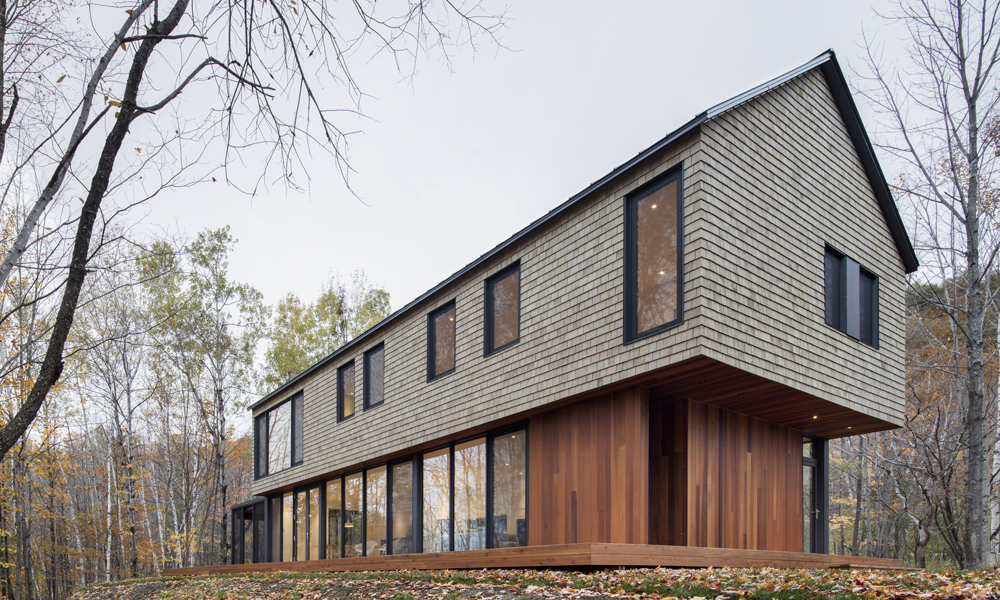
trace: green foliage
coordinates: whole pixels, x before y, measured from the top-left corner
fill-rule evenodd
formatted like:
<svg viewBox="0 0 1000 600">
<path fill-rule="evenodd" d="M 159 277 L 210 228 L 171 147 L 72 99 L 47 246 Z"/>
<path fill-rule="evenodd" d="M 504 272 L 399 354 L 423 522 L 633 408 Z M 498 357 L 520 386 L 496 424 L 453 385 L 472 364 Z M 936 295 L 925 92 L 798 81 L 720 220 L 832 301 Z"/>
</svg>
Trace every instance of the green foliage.
<svg viewBox="0 0 1000 600">
<path fill-rule="evenodd" d="M 173 380 L 180 389 L 173 392 L 192 395 L 206 406 L 215 401 L 215 394 L 222 393 L 227 400 L 240 398 L 250 391 L 253 380 L 253 367 L 257 345 L 265 331 L 269 311 L 260 292 L 251 285 L 231 281 L 228 271 L 228 257 L 237 241 L 230 235 L 228 227 L 200 232 L 192 243 L 179 249 L 164 241 L 157 242 L 139 261 L 147 280 L 144 290 L 147 295 L 158 362 L 158 375 Z"/>
<path fill-rule="evenodd" d="M 390 312 L 390 296 L 385 290 L 372 286 L 363 270 L 353 272 L 348 285 L 337 278 L 330 278 L 315 302 L 307 304 L 291 293 L 280 300 L 274 309 L 274 319 L 267 333 L 268 344 L 259 381 L 261 392 L 266 393 L 282 384 L 319 360 L 386 318 Z"/>
</svg>

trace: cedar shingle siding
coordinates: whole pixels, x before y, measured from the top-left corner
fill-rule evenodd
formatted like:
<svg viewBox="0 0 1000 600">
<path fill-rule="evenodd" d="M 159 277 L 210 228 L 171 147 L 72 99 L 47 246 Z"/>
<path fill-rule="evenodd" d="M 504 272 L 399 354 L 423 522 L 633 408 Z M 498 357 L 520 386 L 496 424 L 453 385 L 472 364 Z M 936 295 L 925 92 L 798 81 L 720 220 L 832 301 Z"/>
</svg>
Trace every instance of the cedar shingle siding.
<svg viewBox="0 0 1000 600">
<path fill-rule="evenodd" d="M 398 318 L 383 332 L 327 364 L 253 411 L 255 415 L 302 390 L 305 398 L 304 463 L 255 482 L 252 492 L 259 495 L 501 419 L 699 355 L 703 355 L 896 425 L 902 421 L 904 266 L 823 75 L 815 69 L 708 122 L 630 170 Z M 623 196 L 682 161 L 684 169 L 684 321 L 680 326 L 623 346 Z M 824 243 L 851 256 L 880 277 L 880 350 L 863 344 L 824 324 Z M 483 358 L 483 281 L 519 259 L 521 276 L 520 342 L 498 353 Z M 337 424 L 336 369 L 354 359 L 360 383 L 364 352 L 385 342 L 385 404 Z M 456 372 L 427 383 L 427 314 L 452 299 L 456 302 Z"/>
</svg>

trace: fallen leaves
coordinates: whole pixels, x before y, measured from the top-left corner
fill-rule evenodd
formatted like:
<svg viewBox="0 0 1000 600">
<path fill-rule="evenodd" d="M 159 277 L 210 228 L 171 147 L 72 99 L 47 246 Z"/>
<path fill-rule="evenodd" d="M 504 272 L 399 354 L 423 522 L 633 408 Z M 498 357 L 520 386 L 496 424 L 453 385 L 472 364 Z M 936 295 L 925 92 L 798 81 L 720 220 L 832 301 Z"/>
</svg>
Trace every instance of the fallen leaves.
<svg viewBox="0 0 1000 600">
<path fill-rule="evenodd" d="M 668 600 L 725 600 L 829 598 L 839 600 L 869 599 L 902 600 L 1000 600 L 1000 584 L 993 570 L 974 572 L 930 572 L 918 571 L 747 569 L 654 569 L 606 570 L 588 572 L 505 569 L 339 573 L 274 573 L 145 580 L 131 583 L 103 584 L 80 591 L 71 600 L 113 600 L 151 597 L 178 600 L 201 599 L 227 600 L 241 598 L 260 600 L 285 599 L 302 600 L 473 600 L 490 598 L 500 600 L 535 600 L 609 598 Z"/>
</svg>

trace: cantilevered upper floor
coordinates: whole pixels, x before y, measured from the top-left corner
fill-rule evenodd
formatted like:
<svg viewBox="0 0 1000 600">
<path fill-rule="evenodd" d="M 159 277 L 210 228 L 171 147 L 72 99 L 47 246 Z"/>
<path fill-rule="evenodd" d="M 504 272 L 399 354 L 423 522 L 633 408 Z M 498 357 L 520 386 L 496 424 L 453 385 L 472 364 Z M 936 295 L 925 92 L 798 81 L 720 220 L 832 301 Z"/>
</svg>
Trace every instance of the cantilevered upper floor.
<svg viewBox="0 0 1000 600">
<path fill-rule="evenodd" d="M 329 355 L 255 404 L 256 495 L 271 494 L 370 461 L 431 446 L 442 439 L 514 422 L 540 409 L 618 387 L 648 385 L 823 437 L 837 437 L 898 426 L 903 415 L 904 278 L 918 263 L 832 50 L 789 73 L 709 109 L 597 181 L 337 351 Z M 677 379 L 678 364 L 701 368 L 693 379 Z M 699 385 L 738 372 L 731 386 Z"/>
</svg>

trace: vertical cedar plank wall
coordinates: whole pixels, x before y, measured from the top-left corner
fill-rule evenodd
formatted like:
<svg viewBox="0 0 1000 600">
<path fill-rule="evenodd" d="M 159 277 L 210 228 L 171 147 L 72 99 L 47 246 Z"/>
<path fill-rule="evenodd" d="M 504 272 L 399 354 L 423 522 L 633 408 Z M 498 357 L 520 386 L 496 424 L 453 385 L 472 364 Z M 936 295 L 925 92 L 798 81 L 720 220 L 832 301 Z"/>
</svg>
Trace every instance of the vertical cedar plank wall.
<svg viewBox="0 0 1000 600">
<path fill-rule="evenodd" d="M 802 552 L 802 432 L 698 402 L 687 402 L 687 546 L 790 551 Z"/>
<path fill-rule="evenodd" d="M 687 401 L 673 402 L 650 401 L 650 408 L 650 544 L 665 545 L 687 545 L 686 535 L 687 525 Z"/>
<path fill-rule="evenodd" d="M 587 542 L 648 543 L 648 483 L 649 455 L 648 396 L 645 388 L 632 388 L 621 392 L 585 401 L 531 418 L 529 426 L 529 545 Z"/>
</svg>

